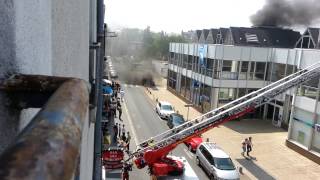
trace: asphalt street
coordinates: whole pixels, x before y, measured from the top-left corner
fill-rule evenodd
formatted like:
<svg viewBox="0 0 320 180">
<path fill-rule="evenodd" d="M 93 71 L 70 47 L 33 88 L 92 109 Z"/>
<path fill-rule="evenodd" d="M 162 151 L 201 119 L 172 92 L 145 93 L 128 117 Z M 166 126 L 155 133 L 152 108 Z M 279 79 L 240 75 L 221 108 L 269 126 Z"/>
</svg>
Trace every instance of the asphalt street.
<svg viewBox="0 0 320 180">
<path fill-rule="evenodd" d="M 123 85 L 125 92 L 125 101 L 123 105 L 123 123 L 127 125 L 126 130 L 130 131 L 132 135 L 132 138 L 130 146 L 131 150 L 133 150 L 137 147 L 135 145 L 139 143 L 168 129 L 167 125 L 165 120 L 160 119 L 158 115 L 156 114 L 154 105 L 151 101 L 146 95 L 144 91 L 144 87 L 132 85 Z M 195 155 L 187 150 L 187 148 L 184 144 L 180 144 L 171 154 L 175 156 L 181 156 L 185 157 L 198 177 L 198 178 L 202 180 L 209 179 L 202 169 L 196 165 L 195 160 Z M 130 179 L 140 179 L 138 180 L 151 179 L 147 171 L 147 167 L 140 170 L 134 167 L 132 172 L 130 174 Z"/>
</svg>

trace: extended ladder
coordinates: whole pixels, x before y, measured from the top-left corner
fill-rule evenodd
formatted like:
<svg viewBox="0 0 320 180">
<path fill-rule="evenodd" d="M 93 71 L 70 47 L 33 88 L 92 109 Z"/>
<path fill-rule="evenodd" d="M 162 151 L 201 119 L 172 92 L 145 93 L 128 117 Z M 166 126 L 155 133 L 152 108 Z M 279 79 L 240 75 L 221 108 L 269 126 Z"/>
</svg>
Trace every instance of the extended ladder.
<svg viewBox="0 0 320 180">
<path fill-rule="evenodd" d="M 213 127 L 222 123 L 239 117 L 249 112 L 262 105 L 267 103 L 273 99 L 278 95 L 285 92 L 287 90 L 320 75 L 320 61 L 302 70 L 290 75 L 271 84 L 265 87 L 246 95 L 220 107 L 204 114 L 179 126 L 164 132 L 143 142 L 139 144 L 137 150 L 129 155 L 128 160 L 136 156 L 140 156 L 148 150 L 157 150 L 174 144 L 178 144 L 191 137 L 196 134 L 200 134 L 208 130 Z"/>
</svg>

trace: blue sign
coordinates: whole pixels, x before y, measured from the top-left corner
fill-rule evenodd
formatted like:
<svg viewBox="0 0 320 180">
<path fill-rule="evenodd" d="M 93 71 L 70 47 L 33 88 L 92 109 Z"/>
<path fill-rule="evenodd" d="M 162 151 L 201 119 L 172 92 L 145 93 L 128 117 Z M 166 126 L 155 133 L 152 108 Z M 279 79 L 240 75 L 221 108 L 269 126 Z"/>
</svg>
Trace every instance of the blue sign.
<svg viewBox="0 0 320 180">
<path fill-rule="evenodd" d="M 199 63 L 201 66 L 205 66 L 204 58 L 207 52 L 207 45 L 200 45 L 199 50 L 198 48 L 199 59 Z"/>
</svg>

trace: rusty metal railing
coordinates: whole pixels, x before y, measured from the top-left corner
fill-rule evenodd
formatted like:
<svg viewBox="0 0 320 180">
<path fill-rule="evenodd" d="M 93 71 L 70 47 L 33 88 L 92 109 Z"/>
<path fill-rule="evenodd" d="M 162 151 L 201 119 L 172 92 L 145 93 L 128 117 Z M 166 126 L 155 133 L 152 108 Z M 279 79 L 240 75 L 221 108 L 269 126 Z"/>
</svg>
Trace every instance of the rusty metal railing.
<svg viewBox="0 0 320 180">
<path fill-rule="evenodd" d="M 15 105 L 23 104 L 22 108 L 36 106 L 40 106 L 42 101 L 40 103 L 32 102 L 32 98 L 27 98 L 28 95 L 45 94 L 43 100 L 50 98 L 43 107 L 31 121 L 22 131 L 14 142 L 0 157 L 0 180 L 13 179 L 42 179 L 49 179 L 58 180 L 70 179 L 74 176 L 78 163 L 80 151 L 82 128 L 88 112 L 90 87 L 86 81 L 80 79 L 30 75 L 19 75 L 0 83 L 0 90 L 4 91 L 13 97 L 17 93 L 17 99 L 21 98 Z"/>
</svg>

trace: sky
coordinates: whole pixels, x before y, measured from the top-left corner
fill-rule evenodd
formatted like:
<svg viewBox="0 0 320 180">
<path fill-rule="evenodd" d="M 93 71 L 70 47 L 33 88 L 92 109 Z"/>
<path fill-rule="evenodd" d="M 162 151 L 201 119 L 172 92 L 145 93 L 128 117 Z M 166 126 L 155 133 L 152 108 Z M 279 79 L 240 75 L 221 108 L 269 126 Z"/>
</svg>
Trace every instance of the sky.
<svg viewBox="0 0 320 180">
<path fill-rule="evenodd" d="M 144 29 L 148 26 L 150 26 L 151 30 L 158 32 L 163 30 L 168 33 L 179 33 L 183 30 L 184 31 L 209 28 L 230 27 L 230 26 L 243 27 L 251 27 L 250 16 L 263 7 L 265 0 L 105 0 L 106 9 L 105 20 L 110 28 L 114 30 L 118 28 L 139 28 Z"/>
</svg>

